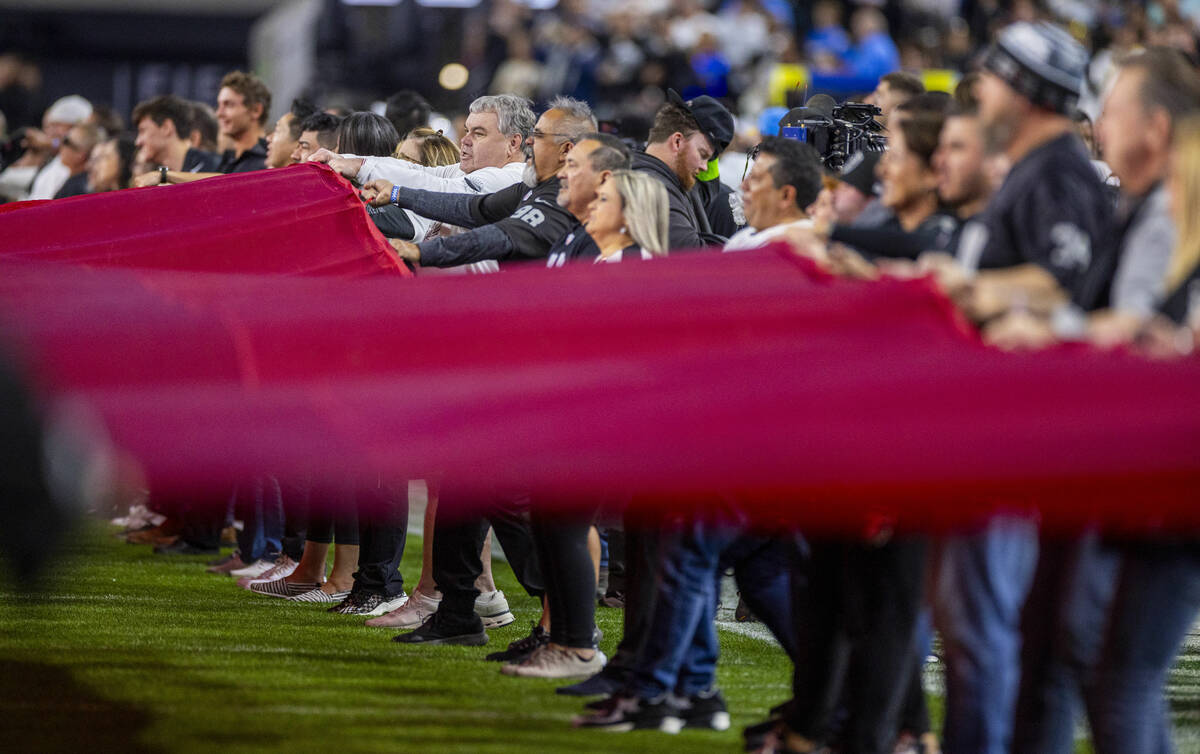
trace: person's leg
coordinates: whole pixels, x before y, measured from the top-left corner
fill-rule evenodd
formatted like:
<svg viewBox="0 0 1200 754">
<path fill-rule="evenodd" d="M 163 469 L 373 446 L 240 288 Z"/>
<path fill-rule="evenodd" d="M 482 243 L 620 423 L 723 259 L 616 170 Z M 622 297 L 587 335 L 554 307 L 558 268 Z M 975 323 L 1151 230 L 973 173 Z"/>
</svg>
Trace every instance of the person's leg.
<svg viewBox="0 0 1200 754">
<path fill-rule="evenodd" d="M 940 544 L 933 579 L 933 603 L 935 623 L 941 635 L 946 666 L 946 710 L 943 738 L 947 752 L 969 751 L 984 754 L 1006 754 L 1010 749 L 1020 667 L 1020 618 L 1036 565 L 1038 545 L 1036 523 L 1024 519 L 996 518 L 981 533 L 947 536 Z"/>
<path fill-rule="evenodd" d="M 1200 544 L 1164 546 L 1155 549 L 1145 546 L 1125 552 L 1108 628 L 1097 665 L 1085 691 L 1096 754 L 1137 751 L 1152 754 L 1167 754 L 1172 751 L 1170 722 L 1163 691 L 1169 669 L 1200 610 Z"/>
<path fill-rule="evenodd" d="M 390 600 L 403 594 L 403 580 L 398 568 L 403 554 L 407 533 L 408 511 L 407 490 L 399 491 L 387 485 L 378 488 L 358 492 L 360 544 L 357 563 L 358 569 L 353 575 L 354 593 L 360 596 L 374 594 Z"/>
<path fill-rule="evenodd" d="M 244 563 L 251 564 L 263 557 L 265 553 L 265 540 L 263 534 L 262 490 L 260 478 L 239 483 L 232 492 L 230 497 L 234 518 L 239 519 L 243 522 L 243 527 L 236 536 L 238 550 Z"/>
<path fill-rule="evenodd" d="M 481 506 L 468 490 L 460 490 L 451 482 L 443 481 L 438 494 L 438 510 L 434 525 L 434 544 L 432 556 L 433 576 L 442 593 L 442 598 L 434 615 L 432 628 L 438 636 L 468 636 L 486 638 L 481 620 L 474 610 L 474 603 L 478 593 L 475 582 L 482 570 L 479 554 L 488 523 L 479 512 Z M 417 639 L 408 639 L 414 642 L 425 637 L 420 633 L 428 623 L 416 631 Z M 406 634 L 397 639 L 403 641 Z"/>
<path fill-rule="evenodd" d="M 476 581 L 476 587 L 482 594 L 496 591 L 497 589 L 493 574 L 491 536 L 491 528 L 485 534 L 480 554 L 480 559 L 482 567 L 480 575 Z"/>
<path fill-rule="evenodd" d="M 759 618 L 780 644 L 789 657 L 795 657 L 795 636 L 791 606 L 791 544 L 785 540 L 786 534 L 771 537 L 755 534 L 743 534 L 724 551 L 720 570 L 724 571 L 726 564 L 733 567 L 739 592 L 755 616 Z"/>
<path fill-rule="evenodd" d="M 293 561 L 298 562 L 302 559 L 308 524 L 308 508 L 307 489 L 299 485 L 284 483 L 281 487 L 281 503 L 284 521 L 284 532 L 281 541 L 281 552 Z"/>
<path fill-rule="evenodd" d="M 551 616 L 550 639 L 552 645 L 579 650 L 579 655 L 589 659 L 593 653 L 595 603 L 592 598 L 595 588 L 595 572 L 588 546 L 589 519 L 578 515 L 561 515 L 547 509 L 546 505 L 538 505 L 531 512 L 534 540 L 537 546 Z"/>
<path fill-rule="evenodd" d="M 790 747 L 799 751 L 810 750 L 817 744 L 828 740 L 833 731 L 849 660 L 849 645 L 843 633 L 843 605 L 849 580 L 847 576 L 848 552 L 854 545 L 831 539 L 809 539 L 804 548 L 798 548 L 798 562 L 791 575 L 793 626 L 796 635 L 792 687 L 793 697 L 783 711 L 785 740 Z"/>
<path fill-rule="evenodd" d="M 854 573 L 857 593 L 851 620 L 855 623 L 851 664 L 847 678 L 847 703 L 849 715 L 844 732 L 845 747 L 849 751 L 876 754 L 891 752 L 897 735 L 900 712 L 911 675 L 917 659 L 913 651 L 918 617 L 922 603 L 927 546 L 922 538 L 894 538 L 882 546 L 861 545 L 856 548 Z"/>
<path fill-rule="evenodd" d="M 1074 746 L 1074 721 L 1082 707 L 1082 687 L 1098 657 L 1114 589 L 1119 560 L 1114 553 L 1100 547 L 1095 532 L 1067 540 L 1043 539 L 1037 572 L 1022 618 L 1024 644 L 1014 730 L 1014 748 L 1021 751 L 1070 752 Z"/>
</svg>

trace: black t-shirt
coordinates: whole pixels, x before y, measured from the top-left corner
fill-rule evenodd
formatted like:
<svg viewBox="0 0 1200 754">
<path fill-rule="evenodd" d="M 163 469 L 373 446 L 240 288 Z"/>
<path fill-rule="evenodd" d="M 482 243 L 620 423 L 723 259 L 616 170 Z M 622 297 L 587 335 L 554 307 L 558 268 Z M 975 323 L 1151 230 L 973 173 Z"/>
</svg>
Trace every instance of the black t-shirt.
<svg viewBox="0 0 1200 754">
<path fill-rule="evenodd" d="M 556 177 L 542 182 L 532 189 L 521 183 L 481 197 L 472 205 L 471 212 L 479 225 L 493 224 L 508 236 L 520 257 L 532 258 L 545 257 L 552 246 L 570 231 L 577 221 L 567 210 L 557 204 L 559 181 Z"/>
<path fill-rule="evenodd" d="M 201 173 L 216 172 L 225 172 L 219 170 L 222 160 L 221 156 L 214 153 L 193 148 L 189 148 L 184 157 L 182 165 L 183 172 Z"/>
<path fill-rule="evenodd" d="M 227 173 L 236 173 L 247 172 L 264 169 L 266 165 L 267 151 L 267 143 L 265 138 L 260 138 L 254 146 L 238 155 L 235 150 L 226 150 L 221 157 L 216 172 Z"/>
<path fill-rule="evenodd" d="M 697 181 L 695 189 L 701 197 L 711 230 L 715 234 L 728 239 L 745 227 L 746 223 L 742 201 L 740 195 L 716 177 L 710 181 Z"/>
<path fill-rule="evenodd" d="M 560 267 L 568 263 L 579 261 L 592 261 L 601 254 L 592 237 L 586 231 L 581 224 L 577 224 L 566 235 L 561 238 L 550 248 L 547 261 L 547 267 Z"/>
<path fill-rule="evenodd" d="M 975 223 L 979 228 L 964 232 L 958 243 L 957 258 L 968 270 L 1005 268 L 1033 263 L 1047 269 L 1071 295 L 1075 304 L 1088 311 L 1104 305 L 1105 288 L 1098 276 L 1086 274 L 1093 265 L 1109 265 L 1116 252 L 1112 231 L 1113 204 L 1079 139 L 1072 132 L 1056 138 L 1030 152 L 1011 168 L 1006 180 Z"/>
</svg>

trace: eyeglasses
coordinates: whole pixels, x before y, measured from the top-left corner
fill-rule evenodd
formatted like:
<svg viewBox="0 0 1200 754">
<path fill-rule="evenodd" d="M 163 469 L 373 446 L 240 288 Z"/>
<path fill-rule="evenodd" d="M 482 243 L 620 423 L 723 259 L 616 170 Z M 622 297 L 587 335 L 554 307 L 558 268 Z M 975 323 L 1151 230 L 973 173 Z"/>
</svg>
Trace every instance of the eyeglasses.
<svg viewBox="0 0 1200 754">
<path fill-rule="evenodd" d="M 542 132 L 535 129 L 532 133 L 532 138 L 535 140 L 539 140 L 550 137 L 567 138 L 566 134 L 547 132 Z"/>
<path fill-rule="evenodd" d="M 62 140 L 61 145 L 63 147 L 68 147 L 77 151 L 81 151 L 81 147 L 70 139 L 71 138 L 67 137 Z"/>
</svg>

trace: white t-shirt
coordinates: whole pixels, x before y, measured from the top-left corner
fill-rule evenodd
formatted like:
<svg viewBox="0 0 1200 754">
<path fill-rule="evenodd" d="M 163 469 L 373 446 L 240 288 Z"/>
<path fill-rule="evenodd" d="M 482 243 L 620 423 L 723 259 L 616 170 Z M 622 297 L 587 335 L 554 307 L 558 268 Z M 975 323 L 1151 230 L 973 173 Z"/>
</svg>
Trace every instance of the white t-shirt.
<svg viewBox="0 0 1200 754">
<path fill-rule="evenodd" d="M 812 219 L 804 219 L 778 225 L 759 231 L 751 227 L 747 227 L 737 233 L 728 240 L 723 248 L 725 252 L 746 250 L 762 247 L 772 242 L 785 240 L 786 233 L 792 228 L 811 230 L 813 226 Z"/>
</svg>

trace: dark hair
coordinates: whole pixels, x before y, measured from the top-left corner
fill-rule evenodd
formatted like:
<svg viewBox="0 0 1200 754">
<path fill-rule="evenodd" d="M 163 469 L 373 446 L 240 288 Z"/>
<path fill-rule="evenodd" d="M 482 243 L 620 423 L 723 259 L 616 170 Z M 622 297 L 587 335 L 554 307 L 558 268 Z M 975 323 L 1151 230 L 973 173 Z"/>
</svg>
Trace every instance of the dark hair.
<svg viewBox="0 0 1200 754">
<path fill-rule="evenodd" d="M 949 93 L 937 91 L 928 91 L 914 96 L 897 106 L 895 110 L 907 113 L 928 112 L 945 114 L 955 102 Z"/>
<path fill-rule="evenodd" d="M 980 81 L 982 74 L 977 71 L 972 71 L 965 74 L 961 79 L 954 90 L 953 97 L 956 104 L 960 109 L 964 110 L 976 111 L 978 107 L 978 103 L 974 91 L 975 85 Z"/>
<path fill-rule="evenodd" d="M 111 136 L 121 133 L 125 130 L 125 126 L 124 119 L 112 106 L 100 104 L 102 105 L 93 105 L 92 121 L 98 126 L 107 134 Z"/>
<path fill-rule="evenodd" d="M 162 126 L 166 120 L 171 120 L 174 125 L 178 138 L 186 140 L 190 137 L 194 115 L 192 105 L 187 101 L 174 95 L 155 96 L 138 104 L 132 112 L 132 125 L 135 130 L 143 119 L 149 118 L 158 126 Z"/>
<path fill-rule="evenodd" d="M 394 126 L 384 117 L 371 112 L 355 112 L 343 119 L 337 128 L 337 150 L 342 153 L 350 153 L 361 156 L 391 156 L 401 140 Z"/>
<path fill-rule="evenodd" d="M 1174 123 L 1183 117 L 1200 109 L 1200 75 L 1183 54 L 1175 49 L 1157 46 L 1119 58 L 1117 64 L 1122 69 L 1139 69 L 1144 71 L 1140 89 L 1140 98 L 1145 110 L 1164 109 Z"/>
<path fill-rule="evenodd" d="M 428 125 L 432 109 L 429 103 L 417 92 L 408 89 L 396 92 L 387 99 L 384 116 L 392 123 L 400 137 L 401 142 L 414 128 Z"/>
<path fill-rule="evenodd" d="M 138 150 L 135 141 L 135 137 L 130 134 L 122 134 L 110 140 L 114 143 L 119 162 L 117 181 L 118 189 L 130 188 L 133 178 L 133 168 Z"/>
<path fill-rule="evenodd" d="M 932 157 L 938 145 L 941 129 L 944 122 L 944 117 L 941 113 L 929 111 L 916 111 L 901 122 L 899 128 L 904 137 L 907 149 L 919 157 L 927 169 L 932 167 Z"/>
<path fill-rule="evenodd" d="M 811 145 L 775 135 L 764 138 L 757 148 L 757 154 L 768 154 L 775 157 L 775 162 L 770 171 L 775 188 L 779 189 L 786 185 L 792 186 L 796 192 L 795 202 L 798 208 L 805 209 L 815 201 L 823 186 L 822 162 L 819 154 Z"/>
<path fill-rule="evenodd" d="M 899 71 L 884 74 L 880 79 L 880 83 L 886 83 L 892 91 L 903 93 L 911 96 L 915 96 L 924 93 L 926 90 L 924 85 L 918 77 L 910 73 Z"/>
<path fill-rule="evenodd" d="M 303 120 L 301 124 L 301 133 L 309 131 L 316 132 L 319 146 L 332 150 L 337 147 L 337 133 L 341 119 L 325 112 L 317 112 Z"/>
<path fill-rule="evenodd" d="M 211 147 L 212 151 L 216 149 L 219 133 L 219 125 L 212 110 L 207 104 L 200 102 L 191 102 L 191 124 L 189 129 L 188 136 L 197 131 L 200 133 L 202 147 Z"/>
<path fill-rule="evenodd" d="M 654 144 L 666 142 L 675 133 L 679 133 L 685 137 L 689 137 L 701 130 L 697 121 L 687 110 L 676 104 L 669 102 L 661 107 L 655 115 L 652 127 L 649 132 L 647 143 Z"/>
<path fill-rule="evenodd" d="M 289 124 L 289 131 L 291 140 L 296 141 L 300 138 L 303 122 L 318 111 L 315 105 L 309 101 L 301 98 L 297 98 L 293 100 L 289 113 L 293 116 Z"/>
<path fill-rule="evenodd" d="M 597 132 L 593 132 L 582 137 L 577 143 L 584 141 L 595 141 L 601 145 L 588 156 L 592 170 L 597 172 L 612 171 L 631 168 L 632 160 L 632 152 L 623 140 L 613 135 Z"/>
<path fill-rule="evenodd" d="M 225 76 L 220 83 L 220 88 L 229 88 L 241 96 L 246 107 L 251 108 L 255 105 L 263 105 L 259 118 L 259 125 L 265 125 L 271 105 L 271 94 L 264 82 L 255 75 L 241 71 L 233 71 Z"/>
</svg>

